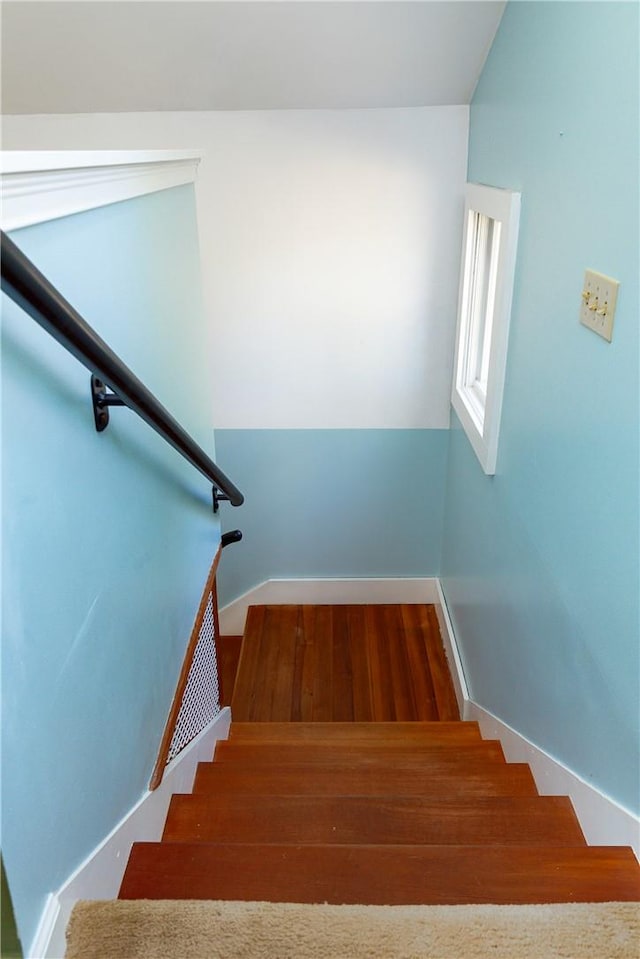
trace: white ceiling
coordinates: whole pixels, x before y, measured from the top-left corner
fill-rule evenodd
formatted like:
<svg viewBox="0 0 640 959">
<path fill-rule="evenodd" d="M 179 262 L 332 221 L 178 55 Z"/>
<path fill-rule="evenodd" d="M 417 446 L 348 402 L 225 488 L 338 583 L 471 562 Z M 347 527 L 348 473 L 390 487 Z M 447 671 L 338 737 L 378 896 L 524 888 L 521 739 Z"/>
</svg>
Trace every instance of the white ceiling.
<svg viewBox="0 0 640 959">
<path fill-rule="evenodd" d="M 2 104 L 4 114 L 311 108 L 355 108 L 468 104 L 506 4 L 481 0 L 432 0 L 428 2 L 324 0 L 287 2 L 281 0 L 180 2 L 2 2 Z"/>
</svg>

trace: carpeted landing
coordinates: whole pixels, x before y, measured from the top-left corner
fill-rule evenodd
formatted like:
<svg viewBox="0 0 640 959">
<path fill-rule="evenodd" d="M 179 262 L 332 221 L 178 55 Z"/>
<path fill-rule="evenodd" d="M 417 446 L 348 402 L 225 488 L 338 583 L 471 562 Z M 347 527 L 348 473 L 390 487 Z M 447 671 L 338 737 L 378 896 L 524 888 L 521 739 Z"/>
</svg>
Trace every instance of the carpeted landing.
<svg viewBox="0 0 640 959">
<path fill-rule="evenodd" d="M 81 902 L 74 908 L 67 933 L 68 944 L 66 959 L 637 959 L 640 954 L 640 903 L 583 903 L 519 906 L 468 905 L 456 906 L 364 906 L 308 905 L 247 902 L 134 900 Z"/>
</svg>

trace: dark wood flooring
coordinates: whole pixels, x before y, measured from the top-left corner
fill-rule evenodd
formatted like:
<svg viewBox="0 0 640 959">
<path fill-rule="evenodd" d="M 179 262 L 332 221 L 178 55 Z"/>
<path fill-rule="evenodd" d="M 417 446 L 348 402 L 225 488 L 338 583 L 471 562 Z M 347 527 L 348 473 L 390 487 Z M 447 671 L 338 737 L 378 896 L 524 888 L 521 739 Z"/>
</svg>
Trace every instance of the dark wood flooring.
<svg viewBox="0 0 640 959">
<path fill-rule="evenodd" d="M 250 607 L 231 702 L 234 722 L 359 722 L 459 720 L 459 713 L 433 605 L 388 605 L 292 606 Z M 233 652 L 238 644 L 233 637 L 227 650 L 222 639 L 225 694 L 230 686 Z"/>
<path fill-rule="evenodd" d="M 433 606 L 298 606 L 250 608 L 242 649 L 236 636 L 219 641 L 219 668 L 223 702 L 231 701 L 233 717 L 228 741 L 218 742 L 212 762 L 199 763 L 192 794 L 173 796 L 161 843 L 134 843 L 119 898 L 170 899 L 232 899 L 267 901 L 389 904 L 522 903 L 635 900 L 640 899 L 640 869 L 631 848 L 588 847 L 568 798 L 539 795 L 528 765 L 507 763 L 500 742 L 483 740 L 476 722 L 461 722 Z"/>
<path fill-rule="evenodd" d="M 219 676 L 219 686 L 220 702 L 222 706 L 230 706 L 234 689 L 243 636 L 218 636 L 216 643 L 218 672 Z"/>
</svg>

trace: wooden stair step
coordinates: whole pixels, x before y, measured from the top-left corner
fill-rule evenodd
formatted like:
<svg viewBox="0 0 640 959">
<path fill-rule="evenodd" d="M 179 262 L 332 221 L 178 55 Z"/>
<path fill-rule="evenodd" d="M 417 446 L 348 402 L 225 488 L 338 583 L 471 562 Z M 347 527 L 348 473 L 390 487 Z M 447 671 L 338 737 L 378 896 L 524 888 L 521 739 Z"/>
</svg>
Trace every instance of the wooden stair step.
<svg viewBox="0 0 640 959">
<path fill-rule="evenodd" d="M 448 748 L 443 746 L 430 746 L 418 747 L 411 745 L 377 745 L 373 743 L 353 746 L 345 743 L 334 746 L 322 743 L 294 744 L 269 743 L 259 744 L 247 744 L 220 740 L 215 746 L 214 763 L 240 762 L 253 764 L 316 763 L 336 762 L 359 764 L 379 763 L 382 770 L 393 764 L 409 761 L 438 764 L 463 764 L 468 761 L 472 762 L 505 763 L 505 757 L 499 741 L 485 741 Z"/>
<path fill-rule="evenodd" d="M 630 849 L 615 847 L 466 846 L 330 845 L 320 846 L 178 843 L 138 843 L 134 844 L 119 896 L 125 899 L 216 899 L 285 902 L 323 902 L 339 904 L 399 904 L 522 903 L 633 901 L 640 899 L 638 862 Z"/>
<path fill-rule="evenodd" d="M 325 743 L 335 746 L 342 743 L 347 743 L 352 746 L 363 744 L 390 745 L 394 744 L 447 745 L 462 744 L 482 741 L 478 723 L 474 721 L 456 722 L 373 722 L 364 723 L 352 722 L 316 722 L 312 723 L 294 722 L 258 722 L 246 723 L 233 721 L 228 742 L 235 743 Z"/>
<path fill-rule="evenodd" d="M 163 841 L 193 841 L 241 843 L 370 844 L 521 844 L 524 835 L 528 844 L 585 845 L 585 841 L 569 799 L 565 797 L 542 797 L 450 799 L 427 802 L 417 797 L 392 796 L 370 797 L 213 796 L 176 795 L 172 799 L 163 836 Z"/>
<path fill-rule="evenodd" d="M 317 795 L 422 796 L 426 799 L 440 797 L 445 798 L 463 789 L 465 797 L 488 796 L 536 796 L 537 790 L 529 765 L 476 762 L 464 759 L 457 762 L 444 757 L 441 763 L 432 762 L 428 765 L 419 761 L 405 761 L 391 764 L 359 763 L 349 762 L 261 764 L 233 762 L 199 763 L 193 789 L 194 793 L 230 794 Z"/>
</svg>

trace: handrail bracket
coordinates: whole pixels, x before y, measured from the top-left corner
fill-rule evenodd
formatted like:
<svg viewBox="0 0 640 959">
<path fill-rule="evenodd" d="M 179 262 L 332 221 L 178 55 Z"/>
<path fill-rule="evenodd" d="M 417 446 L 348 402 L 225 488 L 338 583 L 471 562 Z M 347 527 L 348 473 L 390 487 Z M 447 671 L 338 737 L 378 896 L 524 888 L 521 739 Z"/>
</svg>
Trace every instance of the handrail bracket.
<svg viewBox="0 0 640 959">
<path fill-rule="evenodd" d="M 96 432 L 103 432 L 107 427 L 109 423 L 109 406 L 123 406 L 127 404 L 118 395 L 113 392 L 108 392 L 106 384 L 93 373 L 90 378 L 92 403 Z"/>
<path fill-rule="evenodd" d="M 219 506 L 220 502 L 225 501 L 229 501 L 229 496 L 223 492 L 215 486 L 213 486 L 212 490 L 213 512 L 217 514 L 219 510 Z"/>
</svg>

